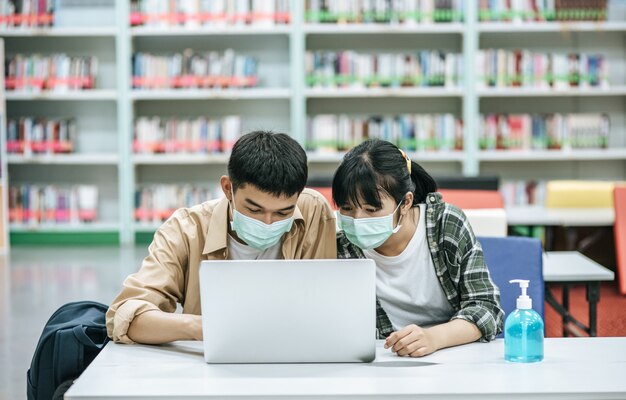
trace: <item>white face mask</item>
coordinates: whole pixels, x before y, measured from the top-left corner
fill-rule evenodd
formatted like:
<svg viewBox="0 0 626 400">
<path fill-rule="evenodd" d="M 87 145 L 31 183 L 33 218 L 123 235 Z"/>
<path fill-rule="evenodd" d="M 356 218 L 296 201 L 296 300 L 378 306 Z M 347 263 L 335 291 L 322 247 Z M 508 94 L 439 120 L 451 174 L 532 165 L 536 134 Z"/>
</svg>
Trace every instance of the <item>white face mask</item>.
<svg viewBox="0 0 626 400">
<path fill-rule="evenodd" d="M 402 203 L 401 201 L 391 214 L 382 217 L 364 218 L 354 218 L 343 215 L 337 211 L 339 226 L 344 232 L 348 240 L 360 248 L 366 250 L 374 249 L 382 245 L 393 234 L 398 232 L 401 228 L 400 219 L 395 229 L 393 226 L 393 217 Z"/>
<path fill-rule="evenodd" d="M 255 219 L 242 214 L 235 209 L 234 204 L 234 192 L 232 204 L 233 212 L 233 221 L 231 221 L 231 229 L 237 233 L 237 236 L 250 246 L 259 250 L 264 250 L 277 244 L 285 233 L 290 231 L 293 223 L 293 216 L 283 220 L 275 222 L 269 225 Z"/>
</svg>

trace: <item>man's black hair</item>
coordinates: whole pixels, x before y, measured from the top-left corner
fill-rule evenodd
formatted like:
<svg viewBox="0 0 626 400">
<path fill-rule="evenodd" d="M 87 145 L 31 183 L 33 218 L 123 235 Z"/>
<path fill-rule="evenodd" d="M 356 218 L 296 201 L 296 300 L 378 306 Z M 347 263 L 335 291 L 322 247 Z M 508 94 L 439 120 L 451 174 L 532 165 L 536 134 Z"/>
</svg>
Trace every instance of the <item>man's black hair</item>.
<svg viewBox="0 0 626 400">
<path fill-rule="evenodd" d="M 263 131 L 255 131 L 242 136 L 234 146 L 228 164 L 228 173 L 235 191 L 244 185 L 249 184 L 254 186 L 262 191 L 273 195 L 290 197 L 301 192 L 304 188 L 307 181 L 308 174 L 307 157 L 305 152 L 298 142 L 286 134 Z"/>
</svg>

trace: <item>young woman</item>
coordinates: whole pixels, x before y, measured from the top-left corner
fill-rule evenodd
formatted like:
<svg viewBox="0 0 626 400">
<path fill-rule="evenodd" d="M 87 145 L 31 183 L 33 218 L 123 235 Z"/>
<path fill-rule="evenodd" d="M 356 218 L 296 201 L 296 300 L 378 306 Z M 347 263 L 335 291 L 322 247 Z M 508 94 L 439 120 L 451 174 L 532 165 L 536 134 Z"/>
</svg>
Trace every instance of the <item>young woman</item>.
<svg viewBox="0 0 626 400">
<path fill-rule="evenodd" d="M 377 326 L 380 339 L 386 339 L 385 346 L 401 356 L 420 357 L 444 348 L 476 341 L 491 341 L 502 331 L 503 315 L 499 300 L 499 291 L 491 279 L 479 244 L 464 213 L 456 207 L 443 202 L 433 178 L 418 164 L 412 161 L 393 144 L 380 140 L 367 140 L 346 154 L 333 179 L 333 199 L 339 208 L 338 223 L 341 230 L 337 236 L 338 258 L 371 258 L 377 265 Z"/>
</svg>

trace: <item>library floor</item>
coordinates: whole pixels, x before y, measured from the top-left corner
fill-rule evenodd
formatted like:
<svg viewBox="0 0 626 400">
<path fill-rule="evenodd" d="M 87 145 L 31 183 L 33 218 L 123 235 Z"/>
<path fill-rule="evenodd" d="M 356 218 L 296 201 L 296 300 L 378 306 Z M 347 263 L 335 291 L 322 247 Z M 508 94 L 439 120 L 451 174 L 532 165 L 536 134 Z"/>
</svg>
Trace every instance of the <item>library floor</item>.
<svg viewBox="0 0 626 400">
<path fill-rule="evenodd" d="M 94 300 L 108 305 L 120 289 L 122 280 L 137 269 L 140 261 L 147 253 L 147 245 L 137 249 L 130 248 L 121 250 L 113 247 L 85 248 L 50 248 L 14 247 L 8 259 L 0 257 L 0 400 L 26 399 L 26 372 L 42 329 L 51 314 L 60 306 L 68 302 L 82 300 Z"/>
<path fill-rule="evenodd" d="M 50 315 L 60 306 L 68 302 L 82 300 L 93 300 L 108 304 L 118 292 L 125 277 L 136 270 L 147 253 L 147 245 L 139 248 L 128 248 L 122 249 L 105 247 L 93 248 L 47 248 L 19 247 L 13 248 L 10 257 L 0 257 L 0 400 L 22 399 L 26 397 L 26 372 L 42 329 Z M 615 282 L 602 286 L 602 296 L 599 308 L 599 336 L 626 336 L 626 297 L 618 294 Z M 586 305 L 582 288 L 575 288 L 571 293 L 573 314 L 585 321 Z M 560 321 L 554 312 L 546 306 L 546 336 L 558 336 L 561 331 Z"/>
</svg>

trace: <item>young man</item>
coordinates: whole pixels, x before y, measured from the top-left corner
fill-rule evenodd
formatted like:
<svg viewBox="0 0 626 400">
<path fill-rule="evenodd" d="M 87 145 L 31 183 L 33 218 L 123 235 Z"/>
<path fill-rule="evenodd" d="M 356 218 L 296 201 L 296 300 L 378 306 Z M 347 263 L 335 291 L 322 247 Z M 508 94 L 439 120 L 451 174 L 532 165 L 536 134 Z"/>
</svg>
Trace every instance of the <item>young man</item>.
<svg viewBox="0 0 626 400">
<path fill-rule="evenodd" d="M 180 340 L 202 340 L 199 276 L 199 265 L 202 260 L 246 259 L 311 259 L 336 258 L 335 217 L 326 200 L 316 192 L 304 188 L 307 178 L 307 157 L 299 144 L 287 135 L 259 131 L 244 135 L 234 146 L 228 165 L 228 176 L 222 176 L 220 183 L 225 197 L 189 208 L 177 210 L 156 232 L 140 270 L 126 279 L 121 292 L 113 302 L 106 315 L 108 334 L 115 342 L 157 344 Z M 175 313 L 177 303 L 182 306 L 182 313 Z"/>
</svg>

